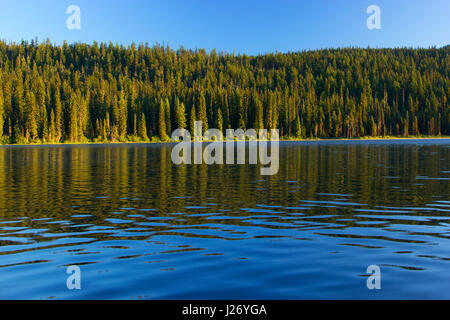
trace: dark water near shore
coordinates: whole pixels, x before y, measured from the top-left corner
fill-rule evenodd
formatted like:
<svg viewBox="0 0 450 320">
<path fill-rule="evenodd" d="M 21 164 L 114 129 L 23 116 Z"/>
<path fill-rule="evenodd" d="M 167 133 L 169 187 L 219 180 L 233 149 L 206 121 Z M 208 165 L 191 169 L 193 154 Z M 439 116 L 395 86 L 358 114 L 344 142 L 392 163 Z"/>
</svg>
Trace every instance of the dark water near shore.
<svg viewBox="0 0 450 320">
<path fill-rule="evenodd" d="M 377 299 L 402 298 L 407 299 L 450 298 L 450 140 L 428 140 L 281 142 L 280 147 L 280 169 L 276 176 L 260 176 L 258 165 L 173 165 L 170 156 L 171 144 L 0 147 L 0 298 L 24 299 L 201 299 Z M 81 267 L 81 290 L 68 290 L 66 269 L 70 264 Z M 381 267 L 381 290 L 368 290 L 366 269 L 370 264 Z"/>
</svg>

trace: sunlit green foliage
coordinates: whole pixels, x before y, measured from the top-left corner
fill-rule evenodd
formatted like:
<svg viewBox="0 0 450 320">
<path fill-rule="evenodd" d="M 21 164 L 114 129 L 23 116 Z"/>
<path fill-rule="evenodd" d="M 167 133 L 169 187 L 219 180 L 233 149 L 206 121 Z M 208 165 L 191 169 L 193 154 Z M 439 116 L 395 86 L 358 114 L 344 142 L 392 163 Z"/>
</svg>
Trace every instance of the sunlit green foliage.
<svg viewBox="0 0 450 320">
<path fill-rule="evenodd" d="M 353 48 L 270 54 L 252 56 L 179 49 L 175 51 L 166 46 L 132 45 L 128 48 L 111 44 L 64 44 L 60 46 L 33 41 L 16 44 L 0 43 L 0 133 L 2 142 L 38 142 L 129 141 L 166 140 L 176 127 L 191 128 L 195 120 L 203 121 L 203 130 L 215 126 L 224 130 L 228 128 L 278 128 L 282 136 L 315 138 L 375 136 L 450 135 L 449 80 L 450 69 L 449 48 L 435 49 L 363 49 Z"/>
</svg>

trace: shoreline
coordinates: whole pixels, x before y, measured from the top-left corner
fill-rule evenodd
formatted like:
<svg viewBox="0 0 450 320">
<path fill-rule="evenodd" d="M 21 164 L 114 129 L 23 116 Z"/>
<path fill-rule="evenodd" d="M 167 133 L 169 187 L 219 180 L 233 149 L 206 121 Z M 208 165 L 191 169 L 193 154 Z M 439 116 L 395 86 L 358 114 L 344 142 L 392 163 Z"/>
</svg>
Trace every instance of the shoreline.
<svg viewBox="0 0 450 320">
<path fill-rule="evenodd" d="M 450 136 L 420 136 L 416 137 L 412 136 L 405 137 L 401 136 L 378 136 L 376 137 L 367 137 L 345 138 L 315 138 L 295 139 L 293 138 L 279 139 L 278 142 L 328 142 L 351 141 L 387 141 L 396 140 L 400 141 L 411 140 L 450 140 Z M 86 142 L 68 142 L 38 143 L 16 144 L 0 144 L 0 148 L 5 147 L 14 147 L 37 146 L 72 146 L 79 145 L 77 146 L 86 145 L 110 145 L 133 144 L 161 144 L 180 143 L 176 141 L 123 141 L 113 142 L 109 141 L 99 142 L 90 141 Z M 269 142 L 272 140 L 261 140 L 257 139 L 256 141 L 265 141 Z M 212 141 L 201 141 L 203 143 L 214 142 Z"/>
</svg>

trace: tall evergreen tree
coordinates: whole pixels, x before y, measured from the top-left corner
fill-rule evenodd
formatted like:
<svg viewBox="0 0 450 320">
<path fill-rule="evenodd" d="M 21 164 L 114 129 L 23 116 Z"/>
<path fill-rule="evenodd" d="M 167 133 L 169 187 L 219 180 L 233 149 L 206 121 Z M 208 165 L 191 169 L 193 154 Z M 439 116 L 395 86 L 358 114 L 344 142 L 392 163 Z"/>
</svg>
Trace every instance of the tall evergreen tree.
<svg viewBox="0 0 450 320">
<path fill-rule="evenodd" d="M 181 128 L 185 129 L 186 127 L 186 123 L 185 106 L 183 102 L 180 103 L 178 99 L 177 100 L 177 101 L 175 113 L 175 120 L 177 128 Z"/>
<path fill-rule="evenodd" d="M 302 136 L 302 132 L 300 120 L 299 116 L 297 116 L 295 122 L 295 137 L 297 138 L 301 138 Z"/>
<path fill-rule="evenodd" d="M 198 117 L 199 121 L 202 121 L 202 133 L 206 131 L 208 128 L 208 121 L 206 111 L 206 102 L 203 93 L 201 93 L 200 96 L 199 100 L 199 104 Z"/>
<path fill-rule="evenodd" d="M 128 107 L 127 99 L 125 95 L 125 91 L 123 89 L 120 93 L 119 103 L 118 108 L 118 126 L 119 136 L 123 138 L 126 134 L 127 132 L 127 105 Z"/>
<path fill-rule="evenodd" d="M 169 135 L 170 134 L 172 130 L 171 121 L 171 109 L 170 104 L 168 98 L 166 98 L 165 101 L 165 113 L 166 127 L 166 131 Z"/>
<path fill-rule="evenodd" d="M 139 133 L 140 139 L 141 137 L 144 141 L 147 140 L 148 140 L 147 132 L 147 128 L 146 124 L 145 115 L 142 113 L 140 117 L 139 126 Z"/>
<path fill-rule="evenodd" d="M 220 132 L 224 133 L 223 128 L 223 119 L 221 109 L 219 108 L 217 112 L 217 118 L 216 122 L 217 124 L 217 128 Z"/>
<path fill-rule="evenodd" d="M 4 100 L 3 91 L 0 86 L 0 139 L 3 135 L 4 119 Z"/>
<path fill-rule="evenodd" d="M 49 140 L 50 142 L 54 142 L 56 139 L 56 130 L 55 119 L 55 115 L 53 109 L 51 111 L 50 118 L 49 135 Z"/>
<path fill-rule="evenodd" d="M 62 136 L 62 117 L 63 119 L 62 111 L 62 107 L 59 88 L 56 88 L 55 93 L 55 98 L 54 96 L 55 102 L 55 141 L 58 142 L 61 140 Z"/>
<path fill-rule="evenodd" d="M 189 130 L 192 138 L 193 136 L 194 138 L 195 127 L 195 123 L 197 119 L 196 114 L 195 106 L 194 105 L 191 109 L 190 115 Z"/>
<path fill-rule="evenodd" d="M 159 116 L 159 127 L 158 125 L 159 131 L 159 136 L 162 141 L 164 141 L 167 139 L 166 126 L 166 119 L 165 121 L 166 113 L 166 105 L 162 98 L 160 101 Z"/>
</svg>

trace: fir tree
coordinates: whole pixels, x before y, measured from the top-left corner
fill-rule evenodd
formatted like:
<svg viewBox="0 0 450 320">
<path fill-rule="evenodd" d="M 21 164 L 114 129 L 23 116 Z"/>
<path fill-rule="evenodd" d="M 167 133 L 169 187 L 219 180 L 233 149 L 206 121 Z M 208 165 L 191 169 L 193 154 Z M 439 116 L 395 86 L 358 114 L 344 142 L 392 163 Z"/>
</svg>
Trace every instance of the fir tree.
<svg viewBox="0 0 450 320">
<path fill-rule="evenodd" d="M 3 135 L 4 119 L 4 100 L 3 91 L 0 86 L 0 139 Z"/>
<path fill-rule="evenodd" d="M 56 139 L 56 130 L 55 119 L 55 115 L 53 109 L 51 110 L 50 119 L 49 136 L 49 140 L 50 142 L 54 142 Z"/>
<path fill-rule="evenodd" d="M 295 136 L 296 138 L 300 138 L 302 137 L 302 133 L 300 120 L 299 116 L 297 116 L 295 122 Z"/>
<path fill-rule="evenodd" d="M 177 101 L 175 113 L 175 120 L 177 128 L 180 128 L 185 129 L 186 127 L 186 123 L 185 106 L 183 102 L 180 103 L 178 99 L 177 100 Z"/>
<path fill-rule="evenodd" d="M 217 124 L 217 128 L 220 132 L 224 133 L 223 128 L 223 119 L 221 109 L 219 108 L 217 112 L 217 118 L 216 122 Z"/>
<path fill-rule="evenodd" d="M 206 111 L 206 105 L 205 98 L 203 94 L 200 95 L 199 104 L 199 108 L 198 113 L 199 111 L 198 117 L 199 121 L 202 121 L 202 133 L 204 133 L 208 128 L 208 121 Z"/>
<path fill-rule="evenodd" d="M 189 130 L 192 138 L 193 136 L 194 138 L 195 126 L 195 122 L 197 118 L 196 117 L 196 111 L 194 105 L 191 109 L 190 115 Z"/>
<path fill-rule="evenodd" d="M 159 127 L 158 125 L 159 131 L 159 136 L 162 141 L 164 141 L 167 139 L 166 126 L 166 121 L 165 119 L 166 113 L 165 109 L 166 105 L 162 98 L 160 101 L 159 116 Z"/>
<path fill-rule="evenodd" d="M 139 123 L 139 137 L 145 141 L 148 140 L 147 131 L 145 116 L 142 112 Z"/>
</svg>

